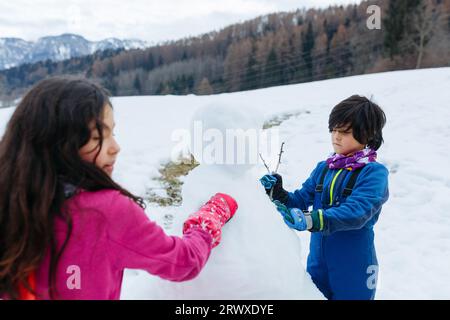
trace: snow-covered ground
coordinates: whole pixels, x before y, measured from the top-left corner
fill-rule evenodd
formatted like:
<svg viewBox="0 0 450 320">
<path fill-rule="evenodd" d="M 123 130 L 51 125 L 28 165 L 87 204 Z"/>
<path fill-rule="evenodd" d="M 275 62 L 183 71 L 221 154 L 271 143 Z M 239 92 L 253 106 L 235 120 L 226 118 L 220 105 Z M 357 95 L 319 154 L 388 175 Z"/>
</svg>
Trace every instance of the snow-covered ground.
<svg viewBox="0 0 450 320">
<path fill-rule="evenodd" d="M 288 190 L 294 190 L 307 178 L 317 162 L 325 158 L 332 150 L 327 125 L 329 112 L 335 104 L 353 94 L 369 96 L 385 110 L 388 120 L 384 132 L 385 143 L 378 152 L 378 160 L 390 169 L 390 199 L 384 206 L 375 230 L 377 253 L 380 266 L 377 299 L 450 299 L 450 172 L 445 166 L 450 155 L 450 68 L 438 68 L 367 75 L 213 96 L 170 96 L 122 97 L 113 99 L 117 126 L 116 135 L 122 149 L 113 177 L 134 193 L 143 196 L 147 188 L 159 186 L 151 179 L 158 175 L 159 164 L 170 160 L 175 143 L 170 137 L 176 129 L 188 129 L 191 116 L 201 106 L 216 103 L 247 106 L 258 109 L 266 120 L 284 113 L 298 114 L 283 122 L 279 127 L 281 138 L 286 143 L 280 170 Z M 147 210 L 149 216 L 162 224 L 162 216 L 169 211 L 176 215 L 178 208 L 160 208 L 150 205 Z M 129 296 L 139 272 L 126 272 L 123 289 L 124 296 Z M 0 132 L 2 132 L 13 109 L 0 109 Z M 298 233 L 302 241 L 303 255 L 306 261 L 309 233 Z M 261 164 L 261 174 L 266 171 Z"/>
</svg>

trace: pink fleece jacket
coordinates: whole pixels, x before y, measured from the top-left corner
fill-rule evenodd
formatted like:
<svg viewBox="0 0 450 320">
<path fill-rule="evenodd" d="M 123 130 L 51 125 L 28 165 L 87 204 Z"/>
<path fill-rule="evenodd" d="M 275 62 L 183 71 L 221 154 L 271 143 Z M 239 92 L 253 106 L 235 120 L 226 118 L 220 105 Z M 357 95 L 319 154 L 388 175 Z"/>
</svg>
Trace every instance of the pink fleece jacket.
<svg viewBox="0 0 450 320">
<path fill-rule="evenodd" d="M 182 237 L 169 236 L 154 222 L 147 217 L 144 210 L 127 197 L 114 190 L 102 190 L 95 192 L 83 191 L 66 201 L 73 221 L 72 235 L 60 259 L 56 274 L 56 283 L 60 299 L 119 299 L 124 268 L 141 269 L 165 279 L 173 281 L 182 281 L 191 279 L 198 275 L 208 259 L 211 251 L 212 243 L 211 234 L 196 227 L 188 232 Z M 48 252 L 36 274 L 36 289 L 41 298 L 48 299 L 48 273 L 50 261 Z M 58 219 L 56 223 L 56 237 L 59 247 L 63 243 L 67 230 L 66 224 Z"/>
</svg>

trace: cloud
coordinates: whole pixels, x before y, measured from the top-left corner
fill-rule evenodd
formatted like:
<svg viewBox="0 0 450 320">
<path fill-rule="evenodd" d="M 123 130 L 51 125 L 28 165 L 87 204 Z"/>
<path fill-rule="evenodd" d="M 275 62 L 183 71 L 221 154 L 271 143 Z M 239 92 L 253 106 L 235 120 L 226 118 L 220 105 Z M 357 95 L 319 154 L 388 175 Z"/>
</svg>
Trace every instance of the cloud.
<svg viewBox="0 0 450 320">
<path fill-rule="evenodd" d="M 107 0 L 98 0 L 94 2 L 87 0 L 71 0 L 67 1 L 51 0 L 32 1 L 28 0 L 16 0 L 9 2 L 3 1 L 0 5 L 0 37 L 18 37 L 28 40 L 36 40 L 40 37 L 65 33 L 77 33 L 91 40 L 98 40 L 110 37 L 125 38 L 137 38 L 149 41 L 158 42 L 164 40 L 173 40 L 191 35 L 196 35 L 225 27 L 227 25 L 272 12 L 294 10 L 300 7 L 325 7 L 331 4 L 342 4 L 359 2 L 360 0 L 231 0 L 224 1 L 210 0 L 137 0 L 129 1 Z"/>
</svg>

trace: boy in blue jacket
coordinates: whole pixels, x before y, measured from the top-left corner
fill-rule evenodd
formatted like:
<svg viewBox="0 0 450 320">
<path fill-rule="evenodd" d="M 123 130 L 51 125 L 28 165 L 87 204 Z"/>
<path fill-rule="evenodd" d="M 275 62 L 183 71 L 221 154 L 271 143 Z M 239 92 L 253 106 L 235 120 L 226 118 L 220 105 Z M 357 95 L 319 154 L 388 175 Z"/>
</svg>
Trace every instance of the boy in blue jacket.
<svg viewBox="0 0 450 320">
<path fill-rule="evenodd" d="M 309 230 L 311 234 L 310 249 L 307 264 L 307 270 L 320 291 L 329 299 L 355 299 L 362 300 L 374 299 L 376 288 L 378 266 L 374 244 L 374 235 L 373 226 L 377 222 L 382 206 L 388 199 L 388 169 L 376 161 L 376 152 L 383 142 L 382 133 L 386 120 L 383 110 L 377 105 L 366 98 L 354 95 L 334 107 L 329 117 L 329 125 L 334 153 L 325 161 L 320 161 L 300 189 L 290 192 L 283 189 L 282 178 L 279 174 L 266 175 L 261 178 L 261 182 L 277 207 L 287 225 L 299 231 Z M 307 211 L 312 205 L 313 211 Z"/>
</svg>

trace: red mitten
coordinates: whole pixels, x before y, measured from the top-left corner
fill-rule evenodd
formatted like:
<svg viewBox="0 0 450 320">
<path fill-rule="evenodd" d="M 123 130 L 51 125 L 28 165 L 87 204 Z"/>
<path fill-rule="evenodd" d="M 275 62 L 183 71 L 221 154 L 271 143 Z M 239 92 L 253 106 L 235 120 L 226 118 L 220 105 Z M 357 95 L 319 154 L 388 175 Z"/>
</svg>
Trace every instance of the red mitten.
<svg viewBox="0 0 450 320">
<path fill-rule="evenodd" d="M 238 207 L 237 202 L 229 195 L 221 193 L 217 193 L 204 205 L 196 212 L 190 215 L 183 225 L 183 233 L 185 233 L 193 227 L 199 227 L 211 234 L 213 240 L 212 245 L 213 248 L 219 244 L 221 239 L 221 229 L 226 222 L 233 217 Z"/>
</svg>

